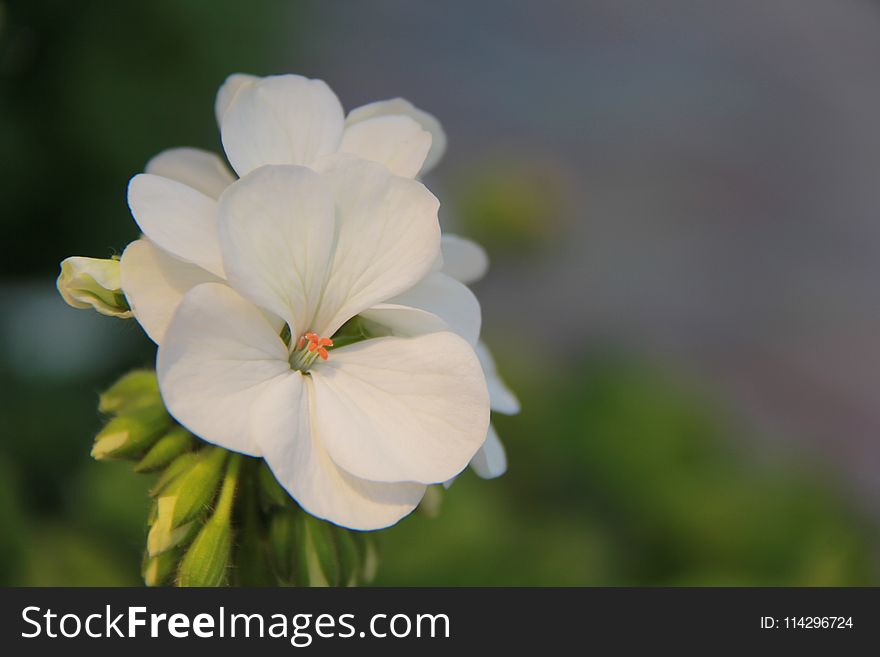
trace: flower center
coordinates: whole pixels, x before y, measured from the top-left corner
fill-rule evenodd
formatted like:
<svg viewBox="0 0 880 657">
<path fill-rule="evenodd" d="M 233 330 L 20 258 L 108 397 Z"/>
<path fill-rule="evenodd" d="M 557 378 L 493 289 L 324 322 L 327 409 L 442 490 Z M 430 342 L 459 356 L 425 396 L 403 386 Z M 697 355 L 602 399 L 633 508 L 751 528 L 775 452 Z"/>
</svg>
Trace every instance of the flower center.
<svg viewBox="0 0 880 657">
<path fill-rule="evenodd" d="M 289 360 L 292 368 L 303 372 L 308 371 L 311 366 L 319 357 L 323 360 L 328 360 L 329 354 L 326 347 L 332 347 L 334 343 L 332 339 L 324 337 L 320 337 L 316 334 L 312 332 L 307 332 L 300 337 L 291 353 Z"/>
</svg>

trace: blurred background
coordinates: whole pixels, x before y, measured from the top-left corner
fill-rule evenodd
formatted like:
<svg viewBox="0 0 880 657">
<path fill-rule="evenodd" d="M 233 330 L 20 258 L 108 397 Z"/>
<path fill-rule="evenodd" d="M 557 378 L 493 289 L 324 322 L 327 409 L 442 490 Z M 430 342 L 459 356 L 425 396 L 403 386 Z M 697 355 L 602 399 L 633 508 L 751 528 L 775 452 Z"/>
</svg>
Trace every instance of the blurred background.
<svg viewBox="0 0 880 657">
<path fill-rule="evenodd" d="M 327 79 L 347 108 L 400 94 L 438 116 L 450 136 L 447 156 L 426 182 L 441 199 L 444 228 L 482 241 L 494 264 L 476 290 L 483 304 L 485 333 L 502 373 L 524 402 L 521 416 L 494 420 L 509 452 L 509 473 L 489 483 L 467 473 L 445 494 L 438 519 L 417 513 L 381 535 L 380 585 L 863 585 L 880 583 L 880 257 L 880 84 L 880 4 L 863 0 L 744 0 L 734 3 L 603 1 L 373 1 L 301 2 L 206 0 L 111 3 L 83 0 L 0 0 L 0 225 L 4 233 L 0 284 L 0 583 L 29 585 L 138 584 L 149 481 L 122 464 L 94 463 L 88 455 L 100 423 L 96 395 L 126 369 L 152 363 L 155 350 L 136 324 L 68 308 L 54 290 L 59 261 L 70 254 L 109 258 L 138 235 L 125 203 L 126 182 L 157 152 L 176 145 L 220 149 L 212 108 L 215 91 L 229 72 L 296 73 Z"/>
</svg>

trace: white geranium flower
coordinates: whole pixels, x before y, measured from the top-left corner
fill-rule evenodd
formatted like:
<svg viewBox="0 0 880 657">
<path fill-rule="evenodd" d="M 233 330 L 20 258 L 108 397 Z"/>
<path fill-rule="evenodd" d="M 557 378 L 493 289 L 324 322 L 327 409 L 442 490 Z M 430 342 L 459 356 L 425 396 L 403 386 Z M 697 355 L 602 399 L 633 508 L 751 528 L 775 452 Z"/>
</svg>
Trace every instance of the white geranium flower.
<svg viewBox="0 0 880 657">
<path fill-rule="evenodd" d="M 442 272 L 464 284 L 470 284 L 482 278 L 488 269 L 488 258 L 483 249 L 473 241 L 454 235 L 444 235 L 442 239 Z M 481 341 L 476 344 L 476 351 L 484 371 L 489 392 L 491 410 L 507 415 L 513 415 L 520 412 L 520 403 L 516 396 L 498 375 L 495 363 L 487 346 Z M 507 461 L 504 448 L 493 426 L 491 424 L 484 444 L 471 461 L 471 466 L 480 477 L 488 479 L 503 475 L 507 468 Z"/>
<path fill-rule="evenodd" d="M 447 330 L 406 338 L 395 336 L 423 332 L 438 316 L 393 300 L 425 278 L 439 251 L 438 201 L 418 182 L 395 176 L 377 164 L 354 160 L 340 162 L 321 176 L 302 166 L 265 166 L 244 176 L 222 194 L 212 213 L 199 215 L 218 223 L 219 231 L 170 229 L 181 218 L 167 216 L 168 233 L 153 226 L 149 236 L 176 254 L 185 255 L 215 281 L 197 285 L 185 293 L 160 343 L 157 371 L 164 401 L 172 415 L 200 437 L 231 450 L 264 458 L 286 490 L 311 514 L 354 529 L 377 529 L 394 523 L 418 505 L 427 484 L 445 481 L 461 472 L 484 442 L 489 420 L 489 397 L 481 366 L 469 342 Z M 350 319 L 374 313 L 390 334 L 330 350 L 333 335 Z M 193 208 L 184 204 L 164 207 L 170 211 Z M 284 341 L 285 324 L 291 338 Z"/>
<path fill-rule="evenodd" d="M 324 82 L 290 74 L 263 78 L 238 74 L 230 76 L 219 91 L 214 105 L 226 155 L 239 176 L 268 164 L 295 164 L 323 170 L 347 154 L 384 164 L 393 174 L 410 178 L 434 165 L 444 152 L 446 139 L 438 120 L 402 99 L 380 101 L 354 109 L 344 119 L 340 101 Z M 164 151 L 149 162 L 145 173 L 134 177 L 129 188 L 129 206 L 145 237 L 130 244 L 122 258 L 122 287 L 135 316 L 155 343 L 160 343 L 172 315 L 186 291 L 201 283 L 222 281 L 225 277 L 216 234 L 217 198 L 237 178 L 218 155 L 197 149 L 181 148 Z M 471 308 L 475 304 L 467 290 L 456 289 L 452 292 Z M 445 290 L 455 288 L 454 281 L 442 281 Z"/>
</svg>

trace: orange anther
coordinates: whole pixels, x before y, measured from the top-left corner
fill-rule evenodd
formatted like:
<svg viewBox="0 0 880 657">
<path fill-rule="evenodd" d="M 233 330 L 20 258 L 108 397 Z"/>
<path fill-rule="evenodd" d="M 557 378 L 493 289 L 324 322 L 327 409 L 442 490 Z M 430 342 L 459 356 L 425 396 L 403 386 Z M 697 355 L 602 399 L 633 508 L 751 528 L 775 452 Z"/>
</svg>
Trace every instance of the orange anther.
<svg viewBox="0 0 880 657">
<path fill-rule="evenodd" d="M 333 346 L 333 342 L 332 339 L 324 337 L 319 339 L 318 344 L 322 347 Z"/>
<path fill-rule="evenodd" d="M 313 341 L 311 342 L 310 342 L 308 346 L 308 351 L 310 352 L 314 352 L 317 348 L 318 350 L 318 346 L 317 342 Z"/>
<path fill-rule="evenodd" d="M 318 337 L 314 332 L 308 332 L 304 334 L 304 337 L 309 340 L 312 341 L 318 340 L 319 335 Z"/>
<path fill-rule="evenodd" d="M 319 347 L 318 352 L 319 356 L 324 360 L 327 360 L 329 355 L 327 350 L 323 347 Z"/>
<path fill-rule="evenodd" d="M 298 348 L 301 349 L 304 347 L 305 343 L 305 337 L 300 337 L 299 341 L 298 342 Z"/>
</svg>

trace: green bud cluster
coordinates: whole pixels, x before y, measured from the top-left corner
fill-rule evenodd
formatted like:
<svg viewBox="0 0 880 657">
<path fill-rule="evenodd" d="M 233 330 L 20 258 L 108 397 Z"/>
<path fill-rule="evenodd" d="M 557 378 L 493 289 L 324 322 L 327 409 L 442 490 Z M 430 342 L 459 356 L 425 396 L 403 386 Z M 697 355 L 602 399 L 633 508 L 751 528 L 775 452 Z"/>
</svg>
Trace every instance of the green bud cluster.
<svg viewBox="0 0 880 657">
<path fill-rule="evenodd" d="M 150 490 L 152 503 L 147 520 L 146 546 L 141 573 L 147 586 L 175 585 L 180 586 L 353 586 L 373 580 L 378 562 L 377 550 L 371 534 L 347 530 L 315 518 L 304 512 L 279 484 L 262 459 L 247 457 L 203 442 L 170 418 L 162 402 L 154 371 L 136 370 L 122 377 L 99 397 L 99 410 L 111 417 L 96 438 L 91 454 L 98 460 L 131 460 L 135 472 L 157 476 Z"/>
<path fill-rule="evenodd" d="M 276 508 L 268 518 L 267 534 L 270 567 L 279 583 L 289 586 L 352 586 L 371 581 L 375 575 L 377 563 L 377 554 L 375 544 L 370 534 L 350 531 L 315 518 L 294 507 Z"/>
</svg>

